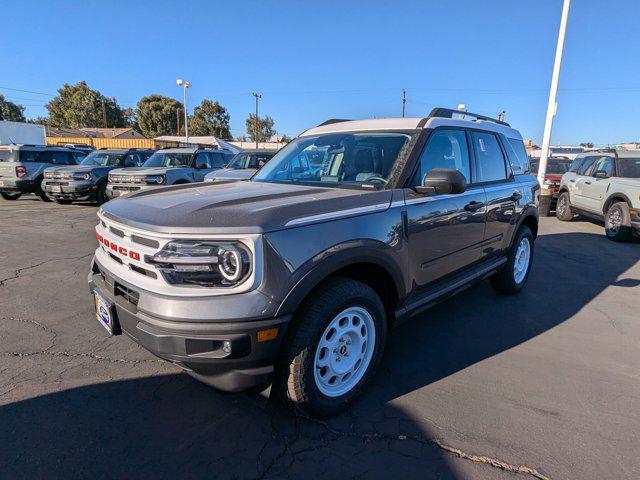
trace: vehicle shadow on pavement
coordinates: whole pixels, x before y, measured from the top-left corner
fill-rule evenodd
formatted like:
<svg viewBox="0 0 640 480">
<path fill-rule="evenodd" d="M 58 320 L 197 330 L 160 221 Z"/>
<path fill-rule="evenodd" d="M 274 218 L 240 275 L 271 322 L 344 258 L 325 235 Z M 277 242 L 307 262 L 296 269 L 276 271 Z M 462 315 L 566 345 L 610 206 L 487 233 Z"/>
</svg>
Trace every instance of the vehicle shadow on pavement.
<svg viewBox="0 0 640 480">
<path fill-rule="evenodd" d="M 267 395 L 246 394 L 224 395 L 200 384 L 184 374 L 166 375 L 88 385 L 0 406 L 0 478 L 299 478 L 420 478 L 424 479 L 499 478 L 505 473 L 485 464 L 463 460 L 437 446 L 441 433 L 424 418 L 418 419 L 400 400 L 404 395 L 421 390 L 412 403 L 427 395 L 436 382 L 530 340 L 568 320 L 611 284 L 624 288 L 637 286 L 638 279 L 619 278 L 638 260 L 637 245 L 619 245 L 591 233 L 541 235 L 536 245 L 536 259 L 528 287 L 518 296 L 496 296 L 486 281 L 414 318 L 391 334 L 383 365 L 371 388 L 349 412 L 323 422 L 293 416 Z M 598 251 L 599 255 L 585 260 L 580 251 Z M 453 397 L 460 405 L 471 399 Z M 421 406 L 428 418 L 429 404 Z M 543 471 L 545 465 L 533 465 Z"/>
</svg>

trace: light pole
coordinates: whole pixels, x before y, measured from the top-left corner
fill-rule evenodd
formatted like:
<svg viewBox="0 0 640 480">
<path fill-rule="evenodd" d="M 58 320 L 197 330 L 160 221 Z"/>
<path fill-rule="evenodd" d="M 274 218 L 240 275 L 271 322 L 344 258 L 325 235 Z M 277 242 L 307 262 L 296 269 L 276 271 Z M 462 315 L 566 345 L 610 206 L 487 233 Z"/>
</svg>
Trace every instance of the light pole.
<svg viewBox="0 0 640 480">
<path fill-rule="evenodd" d="M 255 148 L 258 149 L 258 141 L 259 125 L 258 108 L 258 104 L 259 100 L 262 96 L 262 95 L 255 92 L 251 93 L 255 98 L 255 121 L 254 126 L 255 144 Z"/>
<path fill-rule="evenodd" d="M 183 98 L 184 114 L 185 136 L 185 143 L 187 144 L 189 143 L 188 124 L 187 101 L 187 90 L 191 85 L 191 83 L 187 81 L 181 79 L 177 79 L 176 82 L 178 86 L 183 86 Z"/>
<path fill-rule="evenodd" d="M 544 188 L 544 184 L 549 153 L 550 139 L 553 123 L 553 117 L 555 116 L 557 108 L 556 98 L 563 51 L 564 42 L 567 22 L 570 4 L 570 0 L 564 0 L 553 71 L 545 124 L 541 154 L 537 178 L 541 186 L 541 192 L 539 206 L 540 215 L 548 215 L 551 202 L 551 193 L 548 188 Z"/>
</svg>

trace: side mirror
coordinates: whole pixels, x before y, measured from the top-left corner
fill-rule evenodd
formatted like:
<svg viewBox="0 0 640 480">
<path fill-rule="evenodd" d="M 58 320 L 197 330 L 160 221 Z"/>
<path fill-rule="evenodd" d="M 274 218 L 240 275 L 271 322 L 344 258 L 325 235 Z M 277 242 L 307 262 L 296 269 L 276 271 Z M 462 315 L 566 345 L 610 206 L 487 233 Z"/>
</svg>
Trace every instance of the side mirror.
<svg viewBox="0 0 640 480">
<path fill-rule="evenodd" d="M 594 173 L 594 177 L 597 178 L 608 178 L 607 172 L 603 170 L 599 170 L 595 172 Z"/>
<path fill-rule="evenodd" d="M 416 193 L 433 195 L 440 194 L 458 194 L 466 192 L 466 180 L 463 174 L 459 171 L 455 169 L 439 168 L 430 170 L 423 180 L 423 185 L 414 187 Z"/>
</svg>

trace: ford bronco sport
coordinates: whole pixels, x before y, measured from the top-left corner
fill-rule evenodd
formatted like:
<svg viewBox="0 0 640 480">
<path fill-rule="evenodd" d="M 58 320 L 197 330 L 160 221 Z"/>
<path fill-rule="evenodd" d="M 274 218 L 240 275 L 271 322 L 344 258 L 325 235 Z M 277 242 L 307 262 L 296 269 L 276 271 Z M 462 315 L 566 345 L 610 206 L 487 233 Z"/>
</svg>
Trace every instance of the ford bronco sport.
<svg viewBox="0 0 640 480">
<path fill-rule="evenodd" d="M 388 329 L 478 280 L 489 279 L 498 292 L 511 295 L 523 289 L 530 271 L 538 227 L 539 184 L 528 171 L 528 163 L 521 135 L 504 122 L 465 112 L 465 119 L 456 118 L 458 111 L 436 108 L 429 117 L 327 122 L 306 131 L 277 153 L 250 181 L 175 186 L 140 192 L 109 202 L 100 209 L 96 234 L 98 243 L 88 280 L 95 299 L 97 322 L 111 334 L 124 333 L 157 356 L 178 365 L 196 379 L 228 392 L 268 386 L 286 402 L 309 415 L 327 416 L 347 407 L 372 377 L 381 360 Z M 320 150 L 326 157 L 315 167 L 300 159 Z"/>
<path fill-rule="evenodd" d="M 42 188 L 43 173 L 46 168 L 55 165 L 75 165 L 86 156 L 86 152 L 70 148 L 40 145 L 27 145 L 18 144 L 0 146 L 0 196 L 6 200 L 15 200 L 25 193 L 34 193 L 44 201 L 51 201 Z"/>
<path fill-rule="evenodd" d="M 606 149 L 604 150 L 587 152 L 576 157 L 568 172 L 562 176 L 556 211 L 556 215 L 559 220 L 570 221 L 578 214 L 604 221 L 606 237 L 616 241 L 624 241 L 640 233 L 640 150 L 624 150 Z"/>
<path fill-rule="evenodd" d="M 108 201 L 106 194 L 106 189 L 108 174 L 111 170 L 122 167 L 135 167 L 140 166 L 153 154 L 154 150 L 140 149 L 108 149 L 92 151 L 79 165 L 70 166 L 50 167 L 45 169 L 42 187 L 46 194 L 59 204 L 68 204 L 75 200 L 95 200 L 99 205 Z"/>
<path fill-rule="evenodd" d="M 226 150 L 211 148 L 197 148 L 174 148 L 158 150 L 141 167 L 124 169 L 117 169 L 110 172 L 106 193 L 109 198 L 113 198 L 136 191 L 152 189 L 163 186 L 183 184 L 203 181 L 206 174 L 214 170 L 223 168 L 233 157 L 233 153 Z"/>
</svg>

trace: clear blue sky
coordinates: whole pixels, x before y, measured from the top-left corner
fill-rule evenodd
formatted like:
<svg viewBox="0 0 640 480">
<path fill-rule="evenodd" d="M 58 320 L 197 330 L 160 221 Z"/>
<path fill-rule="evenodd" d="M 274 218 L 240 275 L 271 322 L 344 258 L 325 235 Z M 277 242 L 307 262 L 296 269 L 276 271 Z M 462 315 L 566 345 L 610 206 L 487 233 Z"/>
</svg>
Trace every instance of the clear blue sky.
<svg viewBox="0 0 640 480">
<path fill-rule="evenodd" d="M 114 1 L 13 1 L 3 4 L 0 43 L 0 94 L 27 106 L 27 117 L 47 114 L 43 105 L 52 97 L 10 90 L 5 87 L 52 94 L 64 83 L 83 81 L 126 106 L 133 106 L 143 96 L 156 92 L 183 100 L 175 81 L 179 76 L 194 83 L 189 92 L 190 107 L 204 98 L 218 99 L 229 110 L 233 135 L 243 134 L 245 117 L 255 108 L 251 91 L 262 92 L 261 113 L 273 116 L 278 132 L 293 135 L 328 118 L 368 118 L 400 115 L 402 86 L 408 89 L 407 116 L 425 116 L 433 106 L 454 107 L 463 101 L 471 112 L 493 114 L 504 109 L 510 122 L 528 138 L 541 140 L 560 16 L 563 0 L 353 1 L 157 1 Z M 639 1 L 635 0 L 573 0 L 570 14 L 558 100 L 559 106 L 552 143 L 593 142 L 603 144 L 640 139 L 640 61 Z"/>
</svg>

